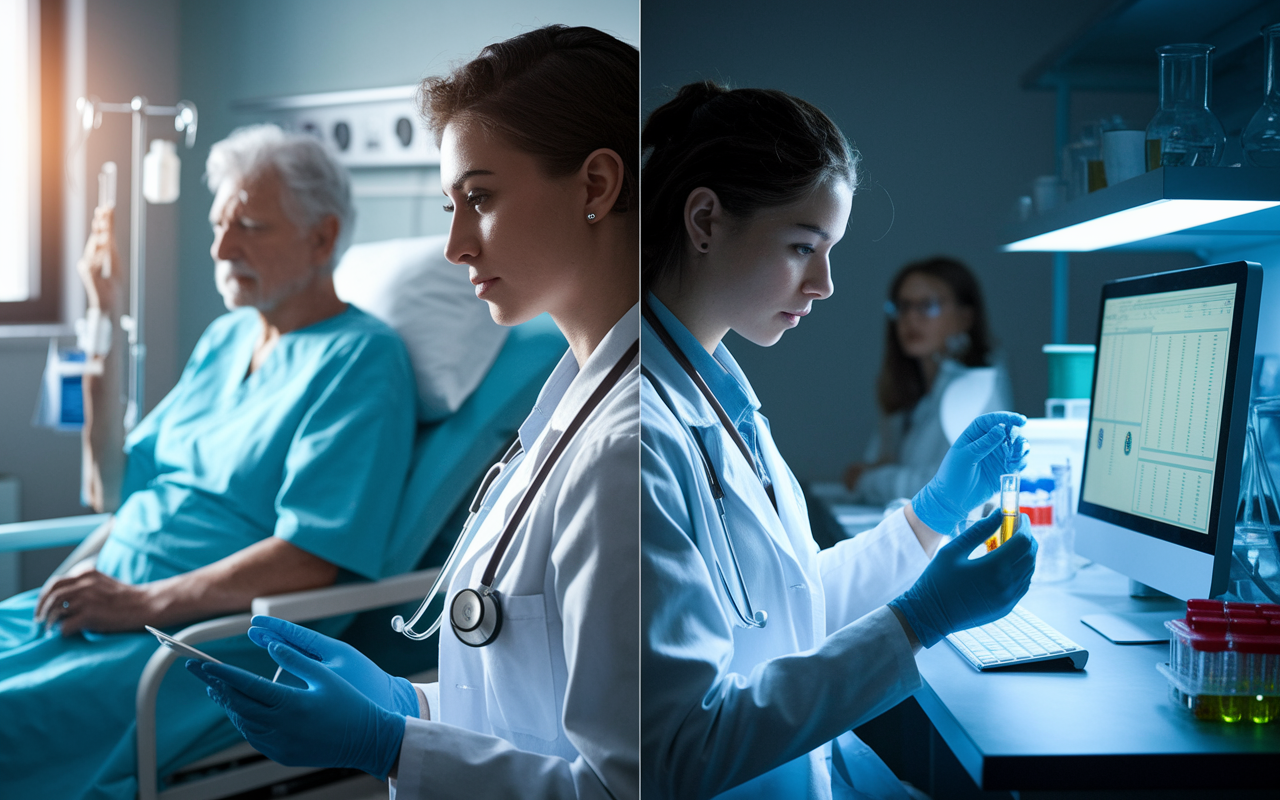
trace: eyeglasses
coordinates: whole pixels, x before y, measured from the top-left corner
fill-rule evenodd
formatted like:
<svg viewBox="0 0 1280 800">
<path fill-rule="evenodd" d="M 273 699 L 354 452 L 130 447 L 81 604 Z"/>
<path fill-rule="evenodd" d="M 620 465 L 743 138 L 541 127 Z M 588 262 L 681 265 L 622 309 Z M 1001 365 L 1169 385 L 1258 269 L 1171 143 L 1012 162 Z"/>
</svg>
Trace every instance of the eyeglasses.
<svg viewBox="0 0 1280 800">
<path fill-rule="evenodd" d="M 914 301 L 905 300 L 900 302 L 885 301 L 884 308 L 887 318 L 895 321 L 914 312 L 928 319 L 936 318 L 942 313 L 943 302 L 936 298 L 931 298 L 926 300 Z"/>
</svg>

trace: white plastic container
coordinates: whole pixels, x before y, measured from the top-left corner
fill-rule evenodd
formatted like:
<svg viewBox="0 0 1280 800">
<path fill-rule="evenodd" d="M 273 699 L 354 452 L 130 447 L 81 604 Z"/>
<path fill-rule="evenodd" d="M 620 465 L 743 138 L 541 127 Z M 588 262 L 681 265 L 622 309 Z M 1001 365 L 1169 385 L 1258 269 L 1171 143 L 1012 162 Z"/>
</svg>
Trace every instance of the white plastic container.
<svg viewBox="0 0 1280 800">
<path fill-rule="evenodd" d="M 161 139 L 153 139 L 150 144 L 150 150 L 143 159 L 143 197 L 152 204 L 167 204 L 178 200 L 180 188 L 180 162 L 174 142 Z"/>
</svg>

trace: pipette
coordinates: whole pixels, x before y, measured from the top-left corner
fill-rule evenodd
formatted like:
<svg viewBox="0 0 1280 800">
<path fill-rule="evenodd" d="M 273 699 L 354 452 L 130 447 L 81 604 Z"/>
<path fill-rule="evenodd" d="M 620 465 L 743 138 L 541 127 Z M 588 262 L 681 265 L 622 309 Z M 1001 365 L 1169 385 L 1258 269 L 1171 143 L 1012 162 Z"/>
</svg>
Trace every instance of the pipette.
<svg viewBox="0 0 1280 800">
<path fill-rule="evenodd" d="M 98 207 L 114 209 L 116 205 L 117 189 L 117 166 L 112 160 L 103 164 L 98 177 L 99 190 Z M 105 279 L 111 277 L 112 267 L 112 259 L 109 249 L 104 258 L 102 275 Z"/>
</svg>

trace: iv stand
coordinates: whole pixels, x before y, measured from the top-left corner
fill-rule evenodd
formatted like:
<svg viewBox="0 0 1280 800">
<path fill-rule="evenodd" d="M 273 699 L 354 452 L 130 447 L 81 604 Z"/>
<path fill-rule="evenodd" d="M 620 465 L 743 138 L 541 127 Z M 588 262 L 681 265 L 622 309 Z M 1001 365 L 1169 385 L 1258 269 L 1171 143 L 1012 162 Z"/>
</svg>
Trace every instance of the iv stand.
<svg viewBox="0 0 1280 800">
<path fill-rule="evenodd" d="M 143 160 L 145 155 L 147 116 L 172 117 L 176 131 L 186 131 L 185 144 L 188 149 L 194 145 L 198 121 L 196 106 L 185 99 L 174 106 L 152 106 L 144 96 L 135 96 L 130 103 L 102 103 L 94 96 L 78 98 L 76 107 L 81 116 L 86 138 L 91 130 L 101 126 L 103 113 L 129 113 L 132 118 L 132 145 L 130 207 L 130 291 L 129 314 L 120 316 L 120 327 L 127 333 L 129 344 L 129 364 L 124 428 L 127 433 L 138 423 L 144 407 L 146 346 L 144 336 L 145 266 L 145 217 L 146 201 L 142 194 L 143 174 Z"/>
</svg>

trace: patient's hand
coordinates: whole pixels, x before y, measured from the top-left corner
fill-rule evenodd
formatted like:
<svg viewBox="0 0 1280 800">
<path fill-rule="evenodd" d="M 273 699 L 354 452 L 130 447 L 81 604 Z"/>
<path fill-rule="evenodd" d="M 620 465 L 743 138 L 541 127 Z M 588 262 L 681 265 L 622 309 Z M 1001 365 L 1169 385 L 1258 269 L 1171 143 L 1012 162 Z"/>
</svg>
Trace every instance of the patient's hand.
<svg viewBox="0 0 1280 800">
<path fill-rule="evenodd" d="M 46 586 L 38 600 L 35 616 L 36 622 L 61 623 L 62 636 L 69 636 L 86 629 L 101 632 L 140 630 L 144 625 L 157 623 L 154 598 L 147 585 L 136 586 L 122 583 L 92 568 L 62 577 Z"/>
<path fill-rule="evenodd" d="M 95 211 L 90 235 L 86 243 L 84 252 L 76 267 L 85 288 L 89 306 L 111 310 L 122 269 L 116 244 L 113 225 L 115 209 L 98 207 Z M 109 276 L 104 274 L 108 260 L 111 267 Z"/>
</svg>

